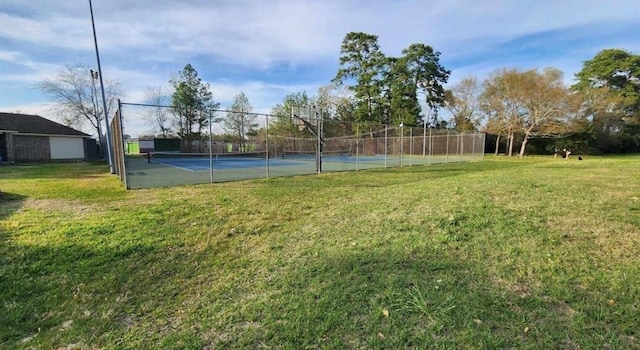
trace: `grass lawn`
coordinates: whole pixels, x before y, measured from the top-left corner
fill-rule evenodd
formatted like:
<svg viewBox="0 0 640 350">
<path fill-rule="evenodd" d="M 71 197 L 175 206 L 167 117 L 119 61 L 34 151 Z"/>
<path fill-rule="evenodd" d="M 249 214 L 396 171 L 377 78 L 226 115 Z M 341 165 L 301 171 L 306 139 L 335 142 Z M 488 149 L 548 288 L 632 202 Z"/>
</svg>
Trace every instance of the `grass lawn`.
<svg viewBox="0 0 640 350">
<path fill-rule="evenodd" d="M 524 159 L 489 158 L 483 162 L 333 174 L 193 186 L 126 191 L 103 164 L 58 164 L 0 167 L 0 347 L 11 349 L 91 349 L 98 348 L 139 349 L 218 349 L 241 348 L 298 349 L 317 348 L 340 349 L 498 349 L 640 349 L 640 156 L 588 157 L 583 161 L 535 157 Z"/>
</svg>

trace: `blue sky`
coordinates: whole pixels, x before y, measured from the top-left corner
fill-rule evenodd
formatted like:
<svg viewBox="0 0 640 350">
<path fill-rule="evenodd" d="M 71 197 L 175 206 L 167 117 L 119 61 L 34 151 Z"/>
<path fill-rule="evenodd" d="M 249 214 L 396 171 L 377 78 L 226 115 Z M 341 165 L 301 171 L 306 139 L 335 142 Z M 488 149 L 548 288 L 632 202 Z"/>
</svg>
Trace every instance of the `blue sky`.
<svg viewBox="0 0 640 350">
<path fill-rule="evenodd" d="M 168 80 L 188 63 L 192 64 L 206 82 L 210 83 L 214 97 L 224 107 L 230 105 L 234 95 L 244 91 L 257 112 L 267 112 L 287 94 L 305 90 L 312 95 L 336 75 L 341 40 L 349 31 L 361 31 L 378 35 L 382 51 L 389 56 L 399 55 L 401 50 L 413 43 L 426 43 L 441 52 L 441 63 L 452 72 L 450 86 L 470 74 L 482 79 L 493 70 L 504 67 L 531 68 L 557 67 L 565 72 L 565 80 L 569 85 L 584 60 L 590 59 L 602 48 L 622 48 L 640 54 L 640 0 L 537 0 L 456 0 L 444 1 L 410 0 L 385 1 L 381 0 L 212 0 L 93 0 L 93 5 L 104 76 L 122 81 L 126 102 L 143 102 L 147 87 L 168 86 Z M 34 87 L 41 80 L 52 77 L 65 65 L 81 64 L 96 67 L 88 0 L 1 0 L 0 5 L 0 111 L 22 111 L 57 120 L 46 97 Z M 138 120 L 127 120 L 126 132 L 134 136 L 149 132 L 151 128 Z"/>
</svg>

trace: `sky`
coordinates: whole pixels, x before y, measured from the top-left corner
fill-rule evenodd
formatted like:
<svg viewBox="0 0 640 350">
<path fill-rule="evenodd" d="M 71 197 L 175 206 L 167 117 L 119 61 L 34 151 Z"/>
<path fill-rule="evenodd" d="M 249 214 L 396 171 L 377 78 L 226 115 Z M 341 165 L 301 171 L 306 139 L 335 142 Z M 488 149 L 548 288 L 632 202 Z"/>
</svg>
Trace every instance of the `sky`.
<svg viewBox="0 0 640 350">
<path fill-rule="evenodd" d="M 231 104 L 235 95 L 244 92 L 257 113 L 267 113 L 288 94 L 305 91 L 314 96 L 318 88 L 329 84 L 339 68 L 340 44 L 348 32 L 364 32 L 377 35 L 381 50 L 386 56 L 399 56 L 403 49 L 414 43 L 428 44 L 441 53 L 441 64 L 452 72 L 448 87 L 471 75 L 482 79 L 498 68 L 531 69 L 549 67 L 560 68 L 565 74 L 565 82 L 570 85 L 585 60 L 592 59 L 601 49 L 618 48 L 640 54 L 640 0 L 450 0 L 444 1 L 408 0 L 93 0 L 93 6 L 103 77 L 119 81 L 123 87 L 123 102 L 145 103 L 145 92 L 151 87 L 169 87 L 169 80 L 190 62 L 204 81 L 210 84 L 214 99 L 224 108 Z M 96 69 L 96 61 L 88 0 L 0 0 L 0 111 L 36 114 L 60 122 L 48 97 L 35 87 L 39 81 L 54 78 L 64 66 L 80 64 Z M 151 133 L 152 128 L 137 117 L 125 119 L 125 133 L 134 136 Z M 82 131 L 91 133 L 89 126 Z"/>
</svg>

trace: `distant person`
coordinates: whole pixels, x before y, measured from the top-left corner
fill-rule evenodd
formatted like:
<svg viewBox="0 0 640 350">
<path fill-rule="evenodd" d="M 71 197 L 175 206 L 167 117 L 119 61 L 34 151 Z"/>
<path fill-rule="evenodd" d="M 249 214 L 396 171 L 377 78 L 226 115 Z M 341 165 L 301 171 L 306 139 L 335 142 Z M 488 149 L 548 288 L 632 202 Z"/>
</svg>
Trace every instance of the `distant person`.
<svg viewBox="0 0 640 350">
<path fill-rule="evenodd" d="M 562 158 L 568 159 L 571 153 L 571 151 L 567 149 L 563 150 L 565 151 L 565 156 Z"/>
</svg>

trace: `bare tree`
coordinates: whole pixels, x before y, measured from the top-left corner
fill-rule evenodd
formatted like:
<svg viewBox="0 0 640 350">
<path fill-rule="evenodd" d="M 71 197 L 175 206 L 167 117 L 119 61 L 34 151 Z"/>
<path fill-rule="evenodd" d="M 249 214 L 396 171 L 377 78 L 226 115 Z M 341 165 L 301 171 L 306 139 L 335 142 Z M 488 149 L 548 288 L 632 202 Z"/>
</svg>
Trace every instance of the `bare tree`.
<svg viewBox="0 0 640 350">
<path fill-rule="evenodd" d="M 240 145 L 240 151 L 246 151 L 245 143 L 247 134 L 253 131 L 258 125 L 255 123 L 256 115 L 251 113 L 253 108 L 245 94 L 241 92 L 234 97 L 234 101 L 230 107 L 226 117 L 224 120 L 224 127 L 226 131 L 236 136 Z"/>
<path fill-rule="evenodd" d="M 524 107 L 517 94 L 520 78 L 520 74 L 517 70 L 511 69 L 498 69 L 492 73 L 488 79 L 482 84 L 484 89 L 480 97 L 481 101 L 481 108 L 488 117 L 487 126 L 489 132 L 497 133 L 498 137 L 496 145 L 497 150 L 500 136 L 505 135 L 507 139 L 507 155 L 512 157 L 516 134 L 522 124 L 522 117 L 521 112 Z"/>
<path fill-rule="evenodd" d="M 167 106 L 171 103 L 171 98 L 167 91 L 161 87 L 149 87 L 145 94 L 148 104 L 153 105 L 148 107 L 147 107 L 143 117 L 148 125 L 152 127 L 155 131 L 159 131 L 165 139 L 168 137 L 172 131 L 170 126 L 172 118 L 170 110 Z"/>
<path fill-rule="evenodd" d="M 42 81 L 36 85 L 41 90 L 55 102 L 54 112 L 59 115 L 63 123 L 71 126 L 82 127 L 88 123 L 97 133 L 102 145 L 102 122 L 104 118 L 103 104 L 99 100 L 96 87 L 97 72 L 94 71 L 83 65 L 75 65 L 73 66 L 66 66 L 53 78 Z M 105 95 L 108 113 L 115 110 L 118 98 L 122 96 L 120 83 L 116 80 L 104 79 Z"/>
<path fill-rule="evenodd" d="M 475 77 L 466 77 L 454 86 L 451 90 L 446 90 L 445 95 L 446 107 L 453 116 L 453 120 L 455 125 L 455 129 L 459 131 L 473 131 L 477 128 L 481 118 L 480 101 L 480 87 Z"/>
<path fill-rule="evenodd" d="M 545 68 L 541 74 L 536 70 L 530 70 L 522 73 L 523 78 L 522 85 L 519 87 L 522 93 L 520 97 L 525 108 L 522 130 L 524 137 L 518 157 L 523 157 L 528 140 L 532 137 L 541 135 L 561 133 L 566 120 L 572 116 L 572 104 L 569 98 L 569 89 L 563 85 L 563 74 L 560 70 L 553 68 Z"/>
<path fill-rule="evenodd" d="M 332 83 L 331 84 L 319 87 L 317 97 L 314 98 L 316 106 L 322 117 L 326 119 L 335 119 L 345 121 L 354 120 L 353 109 L 353 100 L 350 92 L 346 88 L 345 86 Z"/>
<path fill-rule="evenodd" d="M 578 113 L 579 101 L 572 97 L 569 90 L 565 87 L 562 81 L 562 72 L 554 68 L 547 68 L 540 72 L 535 69 L 524 71 L 513 69 L 501 69 L 494 72 L 484 84 L 484 91 L 482 95 L 482 101 L 483 109 L 489 116 L 488 126 L 495 128 L 499 135 L 504 132 L 507 136 L 509 156 L 513 155 L 514 139 L 517 134 L 523 138 L 520 146 L 519 157 L 523 157 L 529 140 L 534 137 L 550 137 L 565 134 Z"/>
</svg>

